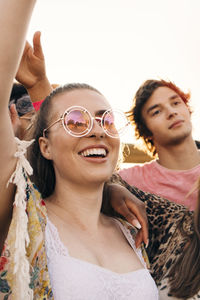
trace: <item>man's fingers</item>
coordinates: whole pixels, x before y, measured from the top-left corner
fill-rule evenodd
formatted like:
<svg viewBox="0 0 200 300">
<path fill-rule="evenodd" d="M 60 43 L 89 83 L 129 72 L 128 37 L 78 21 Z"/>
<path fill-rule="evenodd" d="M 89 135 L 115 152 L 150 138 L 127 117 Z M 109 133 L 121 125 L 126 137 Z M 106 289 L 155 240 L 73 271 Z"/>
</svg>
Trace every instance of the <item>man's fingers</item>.
<svg viewBox="0 0 200 300">
<path fill-rule="evenodd" d="M 42 59 L 44 59 L 43 50 L 42 51 L 41 40 L 41 33 L 42 32 L 39 31 L 35 32 L 35 33 L 33 37 L 33 43 L 34 55 L 39 58 Z"/>
</svg>

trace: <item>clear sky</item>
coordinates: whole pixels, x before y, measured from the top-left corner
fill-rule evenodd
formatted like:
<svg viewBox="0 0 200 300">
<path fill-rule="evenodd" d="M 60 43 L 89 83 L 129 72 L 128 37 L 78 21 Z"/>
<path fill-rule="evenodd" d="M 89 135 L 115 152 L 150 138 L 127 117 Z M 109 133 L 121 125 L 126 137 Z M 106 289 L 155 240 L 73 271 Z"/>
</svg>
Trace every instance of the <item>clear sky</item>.
<svg viewBox="0 0 200 300">
<path fill-rule="evenodd" d="M 199 94 L 200 88 L 200 0 L 38 0 L 33 15 L 28 34 L 28 40 L 31 41 L 34 31 L 38 30 L 42 31 L 42 43 L 46 59 L 47 73 L 51 83 L 83 82 L 91 84 L 102 92 L 113 106 L 127 111 L 131 105 L 134 94 L 143 81 L 152 78 L 159 78 L 170 79 L 185 91 L 191 91 L 191 105 L 194 111 L 193 116 L 193 137 L 200 140 L 200 98 Z M 122 141 L 134 142 L 132 128 Z"/>
</svg>

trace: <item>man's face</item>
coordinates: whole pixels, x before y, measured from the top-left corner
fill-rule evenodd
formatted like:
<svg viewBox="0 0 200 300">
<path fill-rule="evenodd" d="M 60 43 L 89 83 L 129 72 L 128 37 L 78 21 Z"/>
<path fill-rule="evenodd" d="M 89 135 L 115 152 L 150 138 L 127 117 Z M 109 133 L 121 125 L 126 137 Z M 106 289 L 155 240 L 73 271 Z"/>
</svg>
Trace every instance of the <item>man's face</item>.
<svg viewBox="0 0 200 300">
<path fill-rule="evenodd" d="M 191 135 L 192 129 L 190 113 L 187 107 L 179 95 L 174 91 L 167 87 L 158 87 L 154 92 L 148 100 L 143 107 L 142 112 L 142 116 L 148 129 L 151 131 L 152 135 L 151 137 L 154 143 L 155 147 L 159 146 L 164 146 L 175 145 L 180 143 L 186 139 L 187 137 Z"/>
</svg>

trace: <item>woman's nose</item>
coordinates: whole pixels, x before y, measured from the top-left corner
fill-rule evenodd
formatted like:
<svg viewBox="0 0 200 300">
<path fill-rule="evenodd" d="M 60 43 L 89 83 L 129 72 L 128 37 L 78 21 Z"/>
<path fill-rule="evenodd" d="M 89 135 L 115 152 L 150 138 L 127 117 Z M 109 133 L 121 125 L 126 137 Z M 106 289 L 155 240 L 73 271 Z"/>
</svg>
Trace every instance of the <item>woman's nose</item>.
<svg viewBox="0 0 200 300">
<path fill-rule="evenodd" d="M 93 119 L 93 125 L 91 131 L 88 136 L 91 137 L 97 137 L 101 138 L 105 137 L 106 134 L 105 133 L 102 127 L 101 118 L 96 117 L 94 118 Z"/>
</svg>

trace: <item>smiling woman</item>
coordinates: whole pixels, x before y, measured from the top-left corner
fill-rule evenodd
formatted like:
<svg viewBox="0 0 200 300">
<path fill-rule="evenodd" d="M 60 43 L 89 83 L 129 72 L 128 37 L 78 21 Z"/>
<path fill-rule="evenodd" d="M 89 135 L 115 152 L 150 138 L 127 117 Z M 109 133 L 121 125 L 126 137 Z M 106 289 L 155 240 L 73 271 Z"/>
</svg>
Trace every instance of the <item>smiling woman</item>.
<svg viewBox="0 0 200 300">
<path fill-rule="evenodd" d="M 157 288 L 146 267 L 145 259 L 143 258 L 141 249 L 136 250 L 134 239 L 136 233 L 136 229 L 121 219 L 115 219 L 101 213 L 103 189 L 105 181 L 109 179 L 115 168 L 117 162 L 120 143 L 113 118 L 109 118 L 110 124 L 102 122 L 106 115 L 112 111 L 109 104 L 102 94 L 92 87 L 85 84 L 69 84 L 55 90 L 43 102 L 36 121 L 33 136 L 35 140 L 30 150 L 30 161 L 33 167 L 33 181 L 41 192 L 41 196 L 27 177 L 23 178 L 27 185 L 27 208 L 30 226 L 34 225 L 34 228 L 29 227 L 30 233 L 30 246 L 34 251 L 28 254 L 35 258 L 32 261 L 31 286 L 33 287 L 35 300 L 40 294 L 44 287 L 49 299 L 77 299 L 81 295 L 81 299 L 100 299 L 108 297 L 122 299 L 127 293 L 127 300 L 137 295 L 137 299 L 158 299 Z M 81 108 L 85 112 L 89 112 L 93 121 L 92 126 L 86 135 L 78 123 L 75 128 L 67 129 L 68 121 L 64 116 L 69 107 L 70 112 L 72 107 Z M 43 238 L 39 248 L 35 246 L 38 242 L 42 234 Z M 42 231 L 35 230 L 41 223 Z M 12 224 L 9 234 L 13 234 Z M 122 122 L 120 129 L 127 124 Z M 5 246 L 3 254 L 9 249 Z M 113 138 L 110 133 L 117 134 Z M 77 136 L 73 135 L 80 129 Z M 40 271 L 35 275 L 38 267 Z M 9 265 L 9 260 L 4 269 Z M 141 285 L 146 286 L 141 290 Z M 7 293 L 12 293 L 9 288 Z M 37 214 L 33 214 L 36 208 Z M 76 284 L 78 289 L 73 288 Z M 112 254 L 112 261 L 109 260 Z M 89 126 L 86 121 L 85 126 Z"/>
<path fill-rule="evenodd" d="M 124 283 L 116 293 L 113 275 L 117 282 L 123 278 L 127 285 L 125 291 L 131 295 L 125 299 L 130 299 L 138 293 L 138 299 L 148 295 L 150 300 L 157 296 L 157 291 L 146 270 L 143 265 L 144 261 L 141 255 L 137 255 L 132 249 L 135 249 L 134 240 L 127 240 L 127 228 L 122 224 L 115 222 L 113 218 L 109 218 L 101 213 L 103 187 L 106 180 L 108 180 L 113 172 L 118 159 L 119 145 L 119 139 L 117 135 L 113 138 L 109 134 L 113 132 L 113 121 L 104 128 L 105 122 L 99 123 L 99 118 L 103 120 L 110 108 L 109 103 L 97 90 L 86 84 L 69 84 L 54 91 L 42 104 L 36 123 L 36 127 L 34 132 L 35 142 L 30 150 L 30 160 L 33 167 L 33 179 L 45 200 L 47 211 L 47 222 L 45 242 L 46 243 L 47 263 L 53 292 L 55 299 L 61 299 L 65 294 L 65 299 L 75 299 L 79 296 L 74 288 L 75 283 L 71 278 L 72 274 L 79 276 L 79 287 L 82 299 L 98 299 L 99 293 L 105 297 L 111 293 L 111 298 L 115 296 L 120 299 L 124 292 Z M 77 114 L 77 106 L 83 112 L 89 112 L 93 121 L 92 127 L 86 122 L 84 128 L 88 126 L 89 130 L 86 135 L 81 126 L 77 123 L 74 128 L 67 129 L 69 119 L 65 117 L 66 108 L 70 111 L 75 104 Z M 134 289 L 132 285 L 135 281 L 135 275 L 138 280 L 140 276 L 136 275 L 139 269 L 142 275 L 149 282 L 147 291 L 140 291 L 139 285 Z M 58 248 L 54 243 L 55 238 L 67 254 L 60 259 L 57 254 Z M 100 276 L 103 280 L 108 280 L 109 286 L 102 285 L 96 280 Z M 76 269 L 82 267 L 82 272 L 77 273 Z M 93 279 L 94 290 L 91 286 L 91 275 Z M 70 120 L 75 119 L 74 110 Z M 105 244 L 107 240 L 111 241 L 110 246 Z M 112 254 L 113 259 L 110 263 L 109 258 Z M 78 259 L 75 266 L 74 258 Z M 125 273 L 129 273 L 128 279 Z M 113 286 L 110 291 L 109 285 Z M 58 119 L 59 114 L 63 116 Z M 51 251 L 54 246 L 55 251 Z M 69 262 L 65 261 L 67 257 Z M 45 135 L 41 134 L 45 131 Z"/>
</svg>

